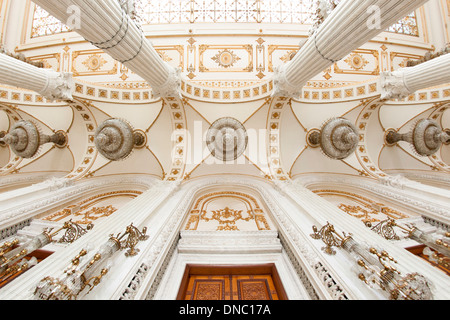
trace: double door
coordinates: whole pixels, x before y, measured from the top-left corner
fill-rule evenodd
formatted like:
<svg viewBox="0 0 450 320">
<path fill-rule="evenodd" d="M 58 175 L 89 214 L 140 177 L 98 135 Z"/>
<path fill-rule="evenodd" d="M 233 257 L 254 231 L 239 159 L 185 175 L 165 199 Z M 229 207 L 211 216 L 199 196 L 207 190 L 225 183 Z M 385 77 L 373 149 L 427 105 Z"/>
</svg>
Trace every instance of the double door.
<svg viewBox="0 0 450 320">
<path fill-rule="evenodd" d="M 186 300 L 285 300 L 286 296 L 277 272 L 274 265 L 247 266 L 197 266 L 188 265 L 185 274 L 177 299 Z"/>
</svg>

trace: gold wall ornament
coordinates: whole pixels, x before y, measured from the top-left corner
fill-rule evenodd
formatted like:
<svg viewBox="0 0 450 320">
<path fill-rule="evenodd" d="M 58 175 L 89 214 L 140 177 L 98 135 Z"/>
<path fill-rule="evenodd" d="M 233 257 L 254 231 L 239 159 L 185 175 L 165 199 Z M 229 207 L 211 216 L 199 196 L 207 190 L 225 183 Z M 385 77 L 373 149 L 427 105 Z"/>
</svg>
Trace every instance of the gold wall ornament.
<svg viewBox="0 0 450 320">
<path fill-rule="evenodd" d="M 125 256 L 135 256 L 140 250 L 134 247 L 141 241 L 146 241 L 150 236 L 146 235 L 147 227 L 144 227 L 141 232 L 132 224 L 127 226 L 125 232 L 121 235 L 120 233 L 115 236 L 111 235 L 111 239 L 117 242 L 119 245 L 120 250 L 128 248 L 128 250 L 125 254 Z"/>
<path fill-rule="evenodd" d="M 364 58 L 361 54 L 353 52 L 345 61 L 346 62 L 347 62 L 352 69 L 356 70 L 360 70 L 364 68 L 369 62 L 369 61 Z"/>
<path fill-rule="evenodd" d="M 214 56 L 211 59 L 215 62 L 221 67 L 226 68 L 232 67 L 237 61 L 241 60 L 242 59 L 238 56 L 232 51 L 227 49 L 222 49 L 224 50 L 220 51 Z"/>
<path fill-rule="evenodd" d="M 376 202 L 368 198 L 355 193 L 340 190 L 326 189 L 321 189 L 312 191 L 322 197 L 327 198 L 328 196 L 335 197 L 344 198 L 349 201 L 351 201 L 351 204 L 342 202 L 337 206 L 345 212 L 350 215 L 361 219 L 364 223 L 369 222 L 373 223 L 376 222 L 380 222 L 381 218 L 381 214 L 396 220 L 399 219 L 409 218 L 409 216 L 401 212 L 390 207 L 384 203 Z M 358 203 L 353 206 L 352 202 Z"/>
<path fill-rule="evenodd" d="M 92 50 L 86 50 L 74 51 L 72 52 L 71 67 L 71 71 L 73 75 L 78 77 L 81 76 L 106 75 L 116 75 L 118 72 L 118 62 L 112 59 L 101 50 L 94 49 Z M 81 63 L 83 66 L 77 64 Z"/>
<path fill-rule="evenodd" d="M 371 230 L 384 237 L 385 239 L 390 240 L 399 240 L 400 238 L 396 233 L 394 227 L 397 225 L 394 219 L 389 218 L 386 220 L 384 220 L 380 222 L 374 226 L 373 227 L 371 221 L 366 221 L 365 224 L 367 227 L 371 228 Z"/>
<path fill-rule="evenodd" d="M 370 75 L 374 76 L 380 74 L 380 59 L 378 50 L 359 49 L 352 52 L 346 59 L 339 62 L 335 63 L 333 68 L 335 74 L 347 74 Z M 346 63 L 346 65 L 350 67 L 350 69 L 344 65 L 341 66 L 340 63 Z"/>
<path fill-rule="evenodd" d="M 390 300 L 432 300 L 433 298 L 429 282 L 423 275 L 416 273 L 412 273 L 402 276 L 400 271 L 391 264 L 398 262 L 385 251 L 378 252 L 375 248 L 370 248 L 369 251 L 372 255 L 376 256 L 382 267 L 382 269 L 375 265 L 369 265 L 366 260 L 360 259 L 357 262 L 358 266 L 364 271 L 358 274 L 358 278 L 372 288 L 380 289 L 388 293 Z"/>
<path fill-rule="evenodd" d="M 334 255 L 336 252 L 333 247 L 341 248 L 350 254 L 350 257 L 355 260 L 357 269 L 356 274 L 358 278 L 372 288 L 382 290 L 388 293 L 391 300 L 429 300 L 433 299 L 430 285 L 425 277 L 417 273 L 407 274 L 406 276 L 402 276 L 400 271 L 393 265 L 398 263 L 387 251 L 361 245 L 354 240 L 351 234 L 342 236 L 337 233 L 333 225 L 328 223 L 319 230 L 316 226 L 313 226 L 314 233 L 310 235 L 314 239 L 323 241 L 327 246 L 321 249 L 328 254 Z"/>
<path fill-rule="evenodd" d="M 107 61 L 101 56 L 96 54 L 92 54 L 85 60 L 81 63 L 84 65 L 91 71 L 95 71 L 100 70 L 105 63 L 107 63 Z"/>
<path fill-rule="evenodd" d="M 75 217 L 82 216 L 81 220 L 77 220 L 75 223 L 79 224 L 83 224 L 88 225 L 93 223 L 91 222 L 101 218 L 107 217 L 114 213 L 117 209 L 111 205 L 107 206 L 97 207 L 93 207 L 86 211 L 80 212 L 75 213 L 74 215 Z"/>
<path fill-rule="evenodd" d="M 72 222 L 72 220 L 70 220 L 64 223 L 64 229 L 66 229 L 66 231 L 64 235 L 60 238 L 58 242 L 61 243 L 72 243 L 88 232 L 88 231 L 92 229 L 94 225 L 90 223 L 84 228 L 82 227 L 77 223 Z"/>
<path fill-rule="evenodd" d="M 213 214 L 211 218 L 206 218 L 206 212 L 205 210 L 201 216 L 202 220 L 209 221 L 214 220 L 218 221 L 220 225 L 217 229 L 217 231 L 230 230 L 239 230 L 235 223 L 239 220 L 248 221 L 254 218 L 249 209 L 249 214 L 247 217 L 243 217 L 242 210 L 235 210 L 225 207 L 224 209 L 216 210 L 211 211 Z"/>
<path fill-rule="evenodd" d="M 390 218 L 381 222 L 376 226 L 371 229 L 384 237 L 389 240 L 398 240 L 399 238 L 395 233 L 394 227 L 400 228 L 403 232 L 407 234 L 407 237 L 425 245 L 426 246 L 436 251 L 445 257 L 441 262 L 445 263 L 445 260 L 448 264 L 448 259 L 450 259 L 450 240 L 447 232 L 440 236 L 438 234 L 430 235 L 432 234 L 427 234 L 418 228 L 414 226 L 408 225 L 400 225 L 393 219 Z M 366 226 L 370 227 L 369 225 Z"/>
<path fill-rule="evenodd" d="M 125 196 L 134 198 L 143 193 L 141 191 L 129 190 L 122 190 L 118 191 L 115 191 L 99 194 L 88 198 L 74 204 L 72 204 L 57 212 L 45 216 L 42 220 L 56 222 L 64 219 L 70 217 L 71 220 L 75 220 L 74 223 L 87 225 L 99 219 L 107 217 L 114 213 L 118 209 L 111 205 L 94 207 L 95 204 L 103 200 L 124 196 Z M 81 219 L 77 218 L 81 217 Z"/>
<path fill-rule="evenodd" d="M 255 198 L 247 194 L 234 191 L 222 191 L 209 193 L 199 197 L 190 210 L 188 218 L 185 226 L 185 230 L 198 230 L 200 222 L 216 222 L 220 225 L 216 229 L 216 231 L 231 230 L 239 231 L 238 222 L 246 222 L 255 221 L 257 230 L 271 230 L 270 225 L 266 218 L 262 209 Z M 208 210 L 208 206 L 218 200 L 227 203 L 223 206 L 217 206 L 212 210 Z M 230 200 L 236 200 L 242 203 L 235 207 L 229 204 Z"/>
<path fill-rule="evenodd" d="M 325 252 L 330 255 L 335 255 L 336 251 L 332 247 L 342 248 L 346 241 L 352 238 L 351 234 L 347 235 L 346 236 L 344 232 L 342 237 L 336 232 L 334 226 L 327 222 L 328 223 L 319 230 L 316 226 L 313 226 L 313 231 L 314 233 L 310 235 L 313 239 L 317 240 L 321 240 L 327 245 L 321 249 Z"/>
<path fill-rule="evenodd" d="M 199 72 L 252 72 L 254 69 L 254 52 L 253 45 L 249 44 L 242 45 L 229 45 L 225 46 L 221 45 L 217 46 L 213 45 L 198 45 Z M 220 67 L 215 68 L 208 63 L 209 59 L 205 60 L 205 57 L 211 57 L 211 60 L 215 62 Z M 243 60 L 247 66 L 238 67 L 240 66 L 234 66 L 237 62 Z M 235 51 L 238 51 L 247 56 L 240 58 Z M 209 51 L 214 51 L 213 54 Z M 219 49 L 219 52 L 215 51 Z"/>
<path fill-rule="evenodd" d="M 364 222 L 373 222 L 380 221 L 377 219 L 370 216 L 372 215 L 378 215 L 379 213 L 372 208 L 368 206 L 363 208 L 363 207 L 356 205 L 356 206 L 344 204 L 340 204 L 338 207 L 343 211 L 352 216 L 360 219 Z"/>
</svg>

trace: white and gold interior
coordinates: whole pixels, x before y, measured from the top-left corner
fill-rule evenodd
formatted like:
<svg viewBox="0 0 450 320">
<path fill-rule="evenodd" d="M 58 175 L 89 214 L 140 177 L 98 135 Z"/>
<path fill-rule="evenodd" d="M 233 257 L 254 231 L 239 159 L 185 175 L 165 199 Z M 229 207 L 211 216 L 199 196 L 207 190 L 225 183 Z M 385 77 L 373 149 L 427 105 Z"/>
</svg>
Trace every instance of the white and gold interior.
<svg viewBox="0 0 450 320">
<path fill-rule="evenodd" d="M 0 41 L 6 50 L 43 63 L 45 68 L 74 74 L 73 100 L 51 102 L 36 92 L 0 84 L 0 131 L 5 133 L 19 120 L 32 120 L 44 134 L 66 131 L 68 139 L 66 146 L 43 145 L 35 157 L 28 159 L 19 158 L 5 145 L 0 145 L 0 225 L 2 242 L 20 235 L 31 239 L 45 228 L 57 228 L 70 219 L 84 226 L 93 223 L 93 229 L 72 244 L 51 243 L 41 249 L 53 254 L 0 289 L 0 299 L 32 299 L 37 283 L 46 276 L 62 277 L 64 270 L 87 242 L 99 246 L 132 223 L 140 229 L 146 226 L 149 239 L 138 243 L 139 253 L 131 258 L 117 252 L 110 273 L 84 299 L 176 299 L 186 264 L 245 265 L 275 263 L 289 299 L 388 299 L 384 295 L 369 288 L 348 269 L 349 257 L 341 249 L 332 257 L 320 250 L 324 243 L 310 238 L 313 225 L 336 224 L 336 229 L 383 248 L 396 258 L 403 273 L 419 272 L 432 280 L 434 299 L 449 299 L 449 273 L 406 250 L 420 244 L 403 236 L 401 240 L 387 241 L 366 227 L 363 222 L 378 223 L 388 218 L 415 224 L 431 235 L 448 229 L 450 222 L 450 146 L 446 142 L 437 153 L 429 157 L 420 157 L 405 141 L 389 147 L 384 138 L 389 128 L 405 133 L 423 118 L 433 119 L 445 130 L 450 129 L 450 83 L 422 89 L 404 99 L 380 101 L 380 73 L 404 69 L 408 63 L 438 52 L 450 44 L 450 0 L 431 0 L 391 27 L 308 81 L 298 97 L 273 96 L 275 69 L 290 61 L 308 38 L 316 1 L 286 0 L 187 0 L 135 1 L 137 21 L 163 61 L 181 70 L 181 93 L 179 97 L 155 97 L 148 82 L 29 0 L 0 0 Z M 146 143 L 122 161 L 107 160 L 96 149 L 93 136 L 98 125 L 108 118 L 121 118 L 146 135 Z M 331 159 L 308 141 L 308 135 L 333 117 L 345 117 L 359 129 L 358 149 L 344 161 Z M 231 117 L 242 123 L 248 133 L 248 147 L 235 161 L 222 163 L 212 156 L 205 140 L 208 129 L 217 119 Z"/>
</svg>

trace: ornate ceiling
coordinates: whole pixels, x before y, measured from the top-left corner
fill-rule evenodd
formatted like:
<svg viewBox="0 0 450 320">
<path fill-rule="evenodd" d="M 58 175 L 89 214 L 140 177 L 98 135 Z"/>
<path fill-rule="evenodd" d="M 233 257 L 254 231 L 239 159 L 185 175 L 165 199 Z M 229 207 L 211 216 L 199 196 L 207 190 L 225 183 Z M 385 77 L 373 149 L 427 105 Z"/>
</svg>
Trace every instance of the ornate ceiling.
<svg viewBox="0 0 450 320">
<path fill-rule="evenodd" d="M 392 146 L 385 145 L 384 136 L 388 128 L 406 132 L 420 119 L 429 117 L 436 120 L 445 129 L 450 127 L 450 112 L 448 108 L 450 93 L 448 86 L 423 90 L 402 101 L 380 102 L 379 72 L 403 68 L 409 60 L 417 60 L 434 49 L 428 40 L 423 8 L 396 25 L 373 40 L 314 77 L 295 100 L 272 96 L 274 68 L 291 60 L 307 38 L 308 25 L 299 22 L 274 24 L 265 23 L 264 19 L 276 19 L 273 13 L 260 16 L 261 22 L 256 25 L 249 14 L 242 23 L 223 24 L 226 14 L 236 18 L 237 10 L 213 17 L 206 8 L 195 12 L 195 22 L 188 25 L 177 23 L 176 19 L 184 19 L 183 4 L 172 12 L 178 16 L 169 19 L 167 12 L 158 16 L 166 22 L 155 27 L 154 9 L 141 6 L 145 3 L 138 1 L 140 17 L 146 21 L 142 28 L 164 61 L 182 70 L 181 98 L 153 98 L 151 89 L 141 78 L 105 53 L 87 43 L 75 33 L 56 26 L 59 22 L 51 20 L 29 1 L 24 9 L 28 14 L 17 51 L 34 61 L 43 61 L 46 67 L 62 72 L 72 72 L 76 81 L 73 103 L 50 103 L 36 93 L 8 87 L 0 87 L 0 131 L 7 132 L 16 121 L 22 119 L 33 121 L 43 133 L 50 134 L 62 129 L 67 133 L 68 143 L 62 148 L 45 144 L 33 159 L 20 159 L 5 146 L 0 146 L 0 174 L 45 174 L 77 178 L 124 174 L 144 174 L 170 180 L 185 180 L 215 174 L 234 174 L 272 180 L 294 178 L 311 173 L 335 173 L 374 178 L 390 173 L 407 172 L 430 174 L 449 171 L 450 151 L 447 145 L 432 157 L 419 157 L 404 141 Z M 110 118 L 121 118 L 145 135 L 146 142 L 121 161 L 112 161 L 99 154 L 94 141 L 95 132 L 102 122 Z M 358 147 L 348 158 L 333 161 L 307 139 L 308 135 L 336 116 L 348 119 L 358 130 Z M 213 123 L 224 117 L 236 119 L 245 127 L 248 143 L 244 153 L 231 162 L 223 163 L 211 155 L 206 139 L 208 130 Z M 417 34 L 407 35 L 411 21 L 415 21 Z M 247 8 L 248 14 L 255 8 Z M 266 1 L 255 1 L 261 5 Z"/>
</svg>

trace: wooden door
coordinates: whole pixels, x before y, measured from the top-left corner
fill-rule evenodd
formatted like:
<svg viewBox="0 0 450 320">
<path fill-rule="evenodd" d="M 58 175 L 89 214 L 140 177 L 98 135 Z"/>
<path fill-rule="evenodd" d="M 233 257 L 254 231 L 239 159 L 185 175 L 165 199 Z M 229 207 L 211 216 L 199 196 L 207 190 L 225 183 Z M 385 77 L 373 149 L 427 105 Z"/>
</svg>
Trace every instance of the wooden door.
<svg viewBox="0 0 450 320">
<path fill-rule="evenodd" d="M 177 299 L 182 300 L 286 300 L 287 298 L 277 273 L 274 265 L 252 266 L 237 266 L 229 267 L 188 265 L 185 274 Z"/>
</svg>

